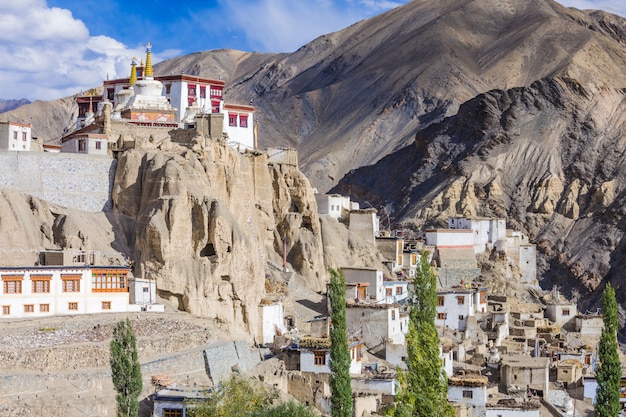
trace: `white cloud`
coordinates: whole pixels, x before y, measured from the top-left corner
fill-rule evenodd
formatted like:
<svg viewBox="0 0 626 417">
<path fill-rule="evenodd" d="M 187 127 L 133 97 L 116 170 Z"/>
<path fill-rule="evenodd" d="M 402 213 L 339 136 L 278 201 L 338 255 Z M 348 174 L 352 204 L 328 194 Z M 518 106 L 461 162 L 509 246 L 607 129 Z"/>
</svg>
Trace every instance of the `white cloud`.
<svg viewBox="0 0 626 417">
<path fill-rule="evenodd" d="M 131 48 L 108 36 L 90 36 L 88 29 L 83 22 L 73 17 L 71 11 L 65 9 L 48 7 L 45 0 L 0 0 L 0 61 L 0 98 L 9 99 L 27 98 L 31 100 L 39 99 L 48 100 L 69 96 L 90 88 L 99 86 L 107 76 L 112 79 L 127 76 L 130 72 L 130 63 L 133 56 L 145 57 L 145 47 L 138 45 Z M 154 62 L 177 55 L 179 50 L 154 55 Z"/>
</svg>

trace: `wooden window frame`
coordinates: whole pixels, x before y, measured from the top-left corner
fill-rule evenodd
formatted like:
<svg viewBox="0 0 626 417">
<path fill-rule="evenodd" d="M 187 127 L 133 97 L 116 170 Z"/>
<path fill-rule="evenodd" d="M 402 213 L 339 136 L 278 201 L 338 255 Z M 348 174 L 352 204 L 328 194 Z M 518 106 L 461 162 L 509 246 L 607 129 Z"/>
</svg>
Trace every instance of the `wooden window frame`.
<svg viewBox="0 0 626 417">
<path fill-rule="evenodd" d="M 163 417 L 182 417 L 183 415 L 183 410 L 181 409 L 163 409 Z"/>
<path fill-rule="evenodd" d="M 24 304 L 24 313 L 34 313 L 34 304 Z"/>
<path fill-rule="evenodd" d="M 48 304 L 40 304 L 39 307 L 39 312 L 42 313 L 48 313 L 50 310 L 50 305 Z"/>
<path fill-rule="evenodd" d="M 238 116 L 237 113 L 229 113 L 228 116 L 229 126 L 232 127 L 236 127 L 237 125 L 237 120 Z"/>
<path fill-rule="evenodd" d="M 239 127 L 244 128 L 248 128 L 248 115 L 244 115 L 240 114 L 239 117 Z"/>
<path fill-rule="evenodd" d="M 32 282 L 32 294 L 49 294 L 51 291 L 51 285 L 52 275 L 46 275 L 34 276 L 32 274 L 30 278 Z M 37 287 L 41 286 L 41 288 Z"/>
<path fill-rule="evenodd" d="M 326 352 L 324 351 L 315 351 L 313 352 L 314 358 L 314 365 L 318 366 L 322 366 L 326 365 Z"/>
<path fill-rule="evenodd" d="M 71 311 L 78 311 L 78 302 L 68 302 L 68 310 Z"/>
<path fill-rule="evenodd" d="M 9 305 L 3 305 L 2 308 L 2 315 L 8 315 L 12 314 L 10 312 L 11 306 Z"/>
<path fill-rule="evenodd" d="M 443 296 L 438 296 L 438 306 L 444 306 L 445 302 L 445 297 Z"/>
<path fill-rule="evenodd" d="M 447 313 L 437 313 L 437 319 L 440 320 L 446 320 L 447 318 Z"/>
<path fill-rule="evenodd" d="M 91 286 L 92 292 L 129 292 L 128 283 L 128 272 L 124 270 L 92 269 L 92 277 Z"/>
<path fill-rule="evenodd" d="M 22 281 L 23 283 L 23 275 L 8 275 L 2 277 L 3 285 L 3 294 L 7 295 L 16 294 L 22 294 L 23 288 Z"/>
<path fill-rule="evenodd" d="M 403 288 L 402 286 L 398 286 L 397 288 L 396 286 L 396 295 L 402 295 L 403 293 Z"/>
<path fill-rule="evenodd" d="M 464 305 L 465 303 L 465 296 L 457 296 L 457 299 L 458 305 Z"/>
<path fill-rule="evenodd" d="M 102 301 L 101 307 L 102 305 L 102 310 L 111 310 L 111 301 Z"/>
<path fill-rule="evenodd" d="M 62 285 L 62 293 L 79 293 L 81 290 L 81 285 L 82 275 L 61 275 Z M 69 284 L 71 281 L 73 284 Z"/>
</svg>

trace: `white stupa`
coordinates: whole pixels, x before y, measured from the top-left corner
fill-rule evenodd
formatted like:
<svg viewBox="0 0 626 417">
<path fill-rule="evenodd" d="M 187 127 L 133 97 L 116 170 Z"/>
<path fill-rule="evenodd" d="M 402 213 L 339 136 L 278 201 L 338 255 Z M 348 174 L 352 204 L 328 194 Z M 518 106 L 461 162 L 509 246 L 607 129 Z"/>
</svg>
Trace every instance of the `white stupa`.
<svg viewBox="0 0 626 417">
<path fill-rule="evenodd" d="M 174 123 L 174 116 L 176 112 L 167 99 L 163 94 L 163 84 L 159 81 L 154 79 L 151 55 L 151 45 L 149 42 L 146 47 L 146 62 L 144 72 L 142 79 L 137 80 L 136 73 L 136 61 L 133 61 L 133 67 L 129 82 L 132 93 L 128 94 L 128 97 L 120 97 L 121 101 L 126 101 L 124 106 L 120 111 L 122 118 L 138 122 L 151 123 Z"/>
</svg>

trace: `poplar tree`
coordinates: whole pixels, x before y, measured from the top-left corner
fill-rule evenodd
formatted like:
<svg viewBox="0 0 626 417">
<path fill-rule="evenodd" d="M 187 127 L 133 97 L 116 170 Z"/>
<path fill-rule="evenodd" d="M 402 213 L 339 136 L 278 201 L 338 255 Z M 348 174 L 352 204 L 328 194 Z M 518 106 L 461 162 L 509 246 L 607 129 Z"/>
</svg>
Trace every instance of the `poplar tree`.
<svg viewBox="0 0 626 417">
<path fill-rule="evenodd" d="M 406 359 L 407 371 L 398 373 L 398 380 L 400 387 L 396 402 L 396 406 L 392 413 L 395 417 L 407 417 L 411 416 L 428 417 L 451 417 L 455 416 L 453 407 L 448 403 L 447 396 L 448 389 L 447 378 L 443 369 L 439 347 L 440 343 L 435 324 L 437 300 L 436 285 L 436 277 L 428 262 L 428 253 L 424 252 L 421 256 L 413 283 L 414 289 L 409 301 L 409 328 L 406 337 L 407 354 Z"/>
<path fill-rule="evenodd" d="M 142 390 L 142 376 L 136 346 L 136 338 L 130 320 L 126 319 L 119 322 L 113 330 L 113 337 L 110 343 L 110 361 L 113 384 L 117 392 L 116 396 L 117 408 L 117 417 L 137 417 L 139 409 L 139 403 L 138 398 Z"/>
<path fill-rule="evenodd" d="M 622 374 L 621 367 L 621 363 L 618 352 L 617 333 L 618 326 L 617 305 L 614 288 L 613 290 L 609 282 L 604 290 L 602 302 L 604 327 L 600 339 L 598 351 L 598 357 L 600 364 L 596 371 L 596 378 L 598 384 L 596 394 L 595 417 L 614 417 L 619 415 L 620 411 L 620 382 Z"/>
<path fill-rule="evenodd" d="M 351 386 L 350 371 L 351 358 L 349 352 L 347 335 L 346 314 L 346 290 L 345 281 L 342 271 L 329 268 L 329 272 L 331 276 L 328 294 L 331 311 L 331 319 L 330 338 L 331 342 L 329 367 L 331 372 L 329 381 L 331 393 L 331 413 L 332 417 L 352 417 L 353 402 Z"/>
</svg>

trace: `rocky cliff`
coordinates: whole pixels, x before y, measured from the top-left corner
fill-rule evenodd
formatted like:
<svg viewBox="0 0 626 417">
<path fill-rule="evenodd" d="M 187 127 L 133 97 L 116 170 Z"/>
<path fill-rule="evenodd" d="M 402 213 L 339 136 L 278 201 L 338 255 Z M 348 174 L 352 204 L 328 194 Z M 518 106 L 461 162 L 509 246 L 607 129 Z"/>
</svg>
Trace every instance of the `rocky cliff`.
<svg viewBox="0 0 626 417">
<path fill-rule="evenodd" d="M 621 265 L 624 259 L 625 211 L 626 139 L 623 134 L 626 124 L 626 94 L 623 89 L 590 83 L 582 84 L 575 79 L 558 77 L 538 81 L 527 87 L 489 91 L 462 105 L 457 114 L 418 132 L 414 144 L 390 155 L 375 165 L 357 170 L 342 180 L 336 190 L 392 208 L 398 222 L 410 228 L 445 224 L 447 217 L 457 215 L 506 217 L 510 226 L 527 230 L 532 241 L 538 243 L 541 285 L 546 289 L 557 283 L 568 292 L 576 288 L 584 297 L 582 307 L 597 302 L 597 288 L 605 277 L 620 289 Z"/>
</svg>

